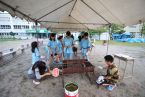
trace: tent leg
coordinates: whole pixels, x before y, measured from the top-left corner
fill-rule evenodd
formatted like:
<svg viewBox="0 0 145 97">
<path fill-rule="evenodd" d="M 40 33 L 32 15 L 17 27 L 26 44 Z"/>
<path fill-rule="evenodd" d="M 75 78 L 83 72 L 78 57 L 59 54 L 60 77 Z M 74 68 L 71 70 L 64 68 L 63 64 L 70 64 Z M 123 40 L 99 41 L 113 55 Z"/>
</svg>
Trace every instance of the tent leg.
<svg viewBox="0 0 145 97">
<path fill-rule="evenodd" d="M 37 29 L 38 25 L 38 21 L 36 19 L 35 24 L 36 28 L 35 26 L 36 33 L 37 41 L 38 43 L 38 34 Z"/>
<path fill-rule="evenodd" d="M 109 42 L 110 34 L 112 29 L 111 28 L 111 24 L 109 24 L 109 34 L 107 42 L 107 47 L 106 56 L 108 54 L 109 48 Z"/>
</svg>

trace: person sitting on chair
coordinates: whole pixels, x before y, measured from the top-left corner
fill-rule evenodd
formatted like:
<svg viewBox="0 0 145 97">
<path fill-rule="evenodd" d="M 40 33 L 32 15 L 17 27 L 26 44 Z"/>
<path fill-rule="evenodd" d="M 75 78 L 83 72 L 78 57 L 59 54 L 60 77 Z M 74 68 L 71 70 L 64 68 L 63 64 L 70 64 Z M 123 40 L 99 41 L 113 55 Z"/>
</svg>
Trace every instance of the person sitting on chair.
<svg viewBox="0 0 145 97">
<path fill-rule="evenodd" d="M 105 61 L 105 62 L 107 66 L 102 68 L 106 68 L 107 70 L 107 74 L 103 76 L 99 76 L 99 77 L 96 82 L 97 82 L 98 85 L 102 85 L 105 84 L 109 86 L 110 85 L 115 85 L 116 87 L 116 84 L 119 78 L 118 72 L 118 68 L 117 67 L 114 63 L 114 59 L 111 55 L 107 55 L 104 57 Z"/>
</svg>

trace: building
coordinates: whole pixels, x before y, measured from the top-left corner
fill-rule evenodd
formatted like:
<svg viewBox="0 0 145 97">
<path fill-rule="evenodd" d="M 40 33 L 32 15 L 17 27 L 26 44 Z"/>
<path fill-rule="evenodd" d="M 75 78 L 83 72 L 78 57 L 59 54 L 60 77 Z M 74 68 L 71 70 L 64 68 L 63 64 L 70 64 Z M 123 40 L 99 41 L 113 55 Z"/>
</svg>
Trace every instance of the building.
<svg viewBox="0 0 145 97">
<path fill-rule="evenodd" d="M 16 17 L 12 17 L 8 12 L 4 11 L 5 12 L 0 12 L 0 37 L 3 38 L 8 38 L 13 37 L 9 34 L 13 32 L 14 34 L 15 32 L 15 36 L 28 36 L 28 34 L 26 34 L 26 31 L 32 29 L 33 29 L 33 28 L 35 24 L 33 22 L 29 22 L 24 19 L 21 19 L 15 16 Z"/>
<path fill-rule="evenodd" d="M 127 26 L 124 28 L 125 32 L 129 32 L 133 34 L 135 38 L 137 38 L 141 37 L 141 33 L 142 25 L 140 24 L 135 25 Z"/>
</svg>

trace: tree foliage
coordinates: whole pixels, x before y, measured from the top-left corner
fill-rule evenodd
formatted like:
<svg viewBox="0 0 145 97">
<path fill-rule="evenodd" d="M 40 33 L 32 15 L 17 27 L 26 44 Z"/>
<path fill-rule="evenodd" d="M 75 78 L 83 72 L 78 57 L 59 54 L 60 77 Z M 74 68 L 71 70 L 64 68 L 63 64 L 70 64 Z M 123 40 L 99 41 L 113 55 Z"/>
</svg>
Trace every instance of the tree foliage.
<svg viewBox="0 0 145 97">
<path fill-rule="evenodd" d="M 10 33 L 11 36 L 15 36 L 15 33 L 14 32 L 10 32 Z"/>
<path fill-rule="evenodd" d="M 13 38 L 14 40 L 15 33 L 14 32 L 10 32 L 10 35 L 14 37 Z"/>
<path fill-rule="evenodd" d="M 145 33 L 145 23 L 143 23 L 142 32 L 144 35 Z"/>
<path fill-rule="evenodd" d="M 103 26 L 101 27 L 96 28 L 98 29 L 89 29 L 89 31 L 88 32 L 92 35 L 99 34 L 107 31 L 107 27 Z"/>
<path fill-rule="evenodd" d="M 106 32 L 110 29 L 109 28 L 108 26 L 102 26 L 100 27 L 96 28 L 98 29 L 90 29 L 89 32 L 91 35 L 97 34 L 100 33 L 98 34 L 105 32 Z M 112 28 L 111 33 L 123 33 L 124 31 L 124 26 L 123 25 L 113 24 L 112 23 L 111 30 Z"/>
<path fill-rule="evenodd" d="M 112 31 L 110 32 L 115 33 L 121 33 L 126 32 L 124 30 L 124 26 L 123 25 L 113 24 L 112 23 L 111 29 L 112 27 Z"/>
</svg>

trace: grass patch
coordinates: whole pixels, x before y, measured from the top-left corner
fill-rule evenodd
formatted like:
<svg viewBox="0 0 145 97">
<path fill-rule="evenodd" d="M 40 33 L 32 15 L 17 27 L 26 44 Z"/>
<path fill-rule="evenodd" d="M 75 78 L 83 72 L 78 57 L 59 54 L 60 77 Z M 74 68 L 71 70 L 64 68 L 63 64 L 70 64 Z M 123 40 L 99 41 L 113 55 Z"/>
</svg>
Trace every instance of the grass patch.
<svg viewBox="0 0 145 97">
<path fill-rule="evenodd" d="M 145 47 L 145 43 L 133 43 L 123 42 L 119 42 L 111 40 L 110 39 L 109 44 L 114 45 L 129 46 L 133 46 L 140 47 Z M 102 44 L 104 42 L 102 41 L 95 41 L 95 44 Z"/>
</svg>

